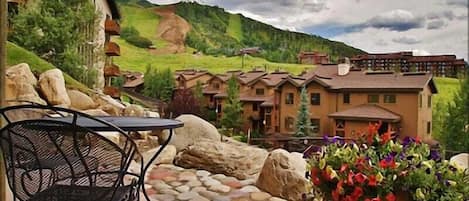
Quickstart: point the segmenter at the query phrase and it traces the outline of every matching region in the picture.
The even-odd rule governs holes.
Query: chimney
[[[346,57],[344,58],[339,61],[340,63],[338,65],[338,75],[340,76],[344,76],[348,74],[351,68],[350,60]]]

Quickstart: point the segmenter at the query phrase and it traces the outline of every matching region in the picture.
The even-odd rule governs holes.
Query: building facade
[[[239,98],[243,108],[242,116],[243,120],[242,132],[257,132],[267,135],[277,134],[290,135],[294,134],[300,99],[300,91],[304,86],[309,98],[308,105],[309,109],[312,134],[317,136],[330,135],[337,135],[347,137],[355,137],[367,128],[368,124],[382,122],[381,131],[391,131],[405,136],[422,137],[430,136],[432,132],[432,95],[438,92],[430,73],[406,73],[365,71],[360,69],[353,69],[350,64],[341,64],[337,65],[321,65],[313,70],[298,76],[294,76],[285,72],[261,73],[257,72],[245,73],[240,72],[228,74],[216,75],[208,81],[204,89],[207,105],[217,113],[217,121],[221,119],[226,98],[227,80],[232,76],[236,76],[240,90]],[[242,81],[242,77],[250,77],[249,81]],[[243,75],[257,73],[257,76]]]
[[[388,71],[411,72],[427,72],[439,77],[456,77],[460,75],[464,76],[467,71],[467,67],[465,61],[462,59],[457,59],[455,55],[442,55],[420,56],[414,56],[412,52],[395,52],[397,53],[369,54],[358,55],[350,59],[353,66],[355,68],[365,69],[377,71]]]
[[[297,57],[298,57],[298,63],[303,64],[326,64],[330,63],[330,59],[328,54],[324,53],[316,52],[300,52]]]

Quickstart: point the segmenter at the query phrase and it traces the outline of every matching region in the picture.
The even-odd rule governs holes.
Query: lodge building
[[[431,73],[435,76],[442,77],[457,77],[459,74],[464,75],[467,70],[467,66],[463,59],[457,59],[455,55],[441,55],[419,56],[414,56],[412,52],[398,52],[394,53],[368,54],[358,55],[350,59],[354,68],[364,69],[377,71],[382,70],[386,71],[390,70],[402,72],[427,72]]]
[[[303,86],[307,91],[309,99],[308,103],[312,133],[317,136],[330,135],[337,135],[347,137],[355,137],[360,132],[365,130],[369,123],[383,122],[381,130],[391,130],[404,136],[430,136],[432,132],[432,95],[438,92],[430,73],[417,72],[371,71],[360,69],[354,69],[350,64],[328,65],[318,65],[314,70],[295,76],[280,71],[269,73],[257,70],[247,72],[235,71],[214,75],[204,83],[203,91],[207,107],[217,112],[217,122],[222,118],[226,98],[227,82],[231,76],[235,76],[240,88],[239,100],[242,104],[243,132],[258,132],[265,135],[281,134],[286,135],[294,134],[297,115],[300,102],[300,93]]]

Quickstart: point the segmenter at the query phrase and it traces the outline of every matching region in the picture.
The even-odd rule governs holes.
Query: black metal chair
[[[8,182],[16,200],[27,201],[129,201],[139,200],[139,193],[144,175],[142,158],[136,145],[124,131],[108,122],[95,118],[83,113],[63,108],[35,105],[21,105],[8,107],[0,109],[0,113],[7,123],[0,131],[0,145],[4,158]],[[92,120],[108,126],[114,131],[120,134],[120,143],[115,143],[92,130],[78,125],[76,120],[78,117]],[[65,122],[43,117],[51,112],[63,115],[70,115],[74,118],[72,123]],[[128,171],[131,161],[136,159],[141,167],[140,173],[133,173]]]

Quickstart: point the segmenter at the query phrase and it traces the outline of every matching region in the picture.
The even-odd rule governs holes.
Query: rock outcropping
[[[204,120],[194,115],[181,115],[175,119],[184,122],[184,127],[178,128],[174,130],[174,135],[169,143],[175,146],[178,152],[197,142],[201,140],[212,140],[216,142],[220,142],[221,138],[219,133],[215,126]],[[163,132],[160,137],[160,141],[161,140],[165,141],[169,136],[168,132]]]
[[[9,105],[22,104],[25,103],[20,101],[23,101],[32,102],[44,105],[47,103],[42,99],[41,99],[35,88],[37,84],[37,80],[31,71],[29,65],[25,63],[22,63],[17,65],[9,67],[6,71],[6,77],[5,98],[8,102]],[[12,101],[18,101],[20,102],[10,102]]]
[[[67,93],[65,86],[65,82],[62,71],[58,69],[51,69],[41,74],[39,78],[39,84],[42,94],[46,97],[48,101],[51,105],[63,107],[67,108],[70,107],[71,103],[70,99]]]
[[[219,173],[235,177],[239,179],[255,178],[261,170],[268,153],[266,150],[245,145],[246,146],[238,146],[222,142],[218,142],[207,140],[199,140],[178,154],[175,160],[176,164],[182,167],[189,168],[197,168],[206,170],[215,173]]]
[[[273,195],[289,200],[302,200],[301,196],[306,192],[308,183],[304,176],[306,169],[306,162],[299,153],[290,153],[282,149],[278,149],[271,152],[265,161],[264,165],[257,181],[257,186],[261,189]]]

